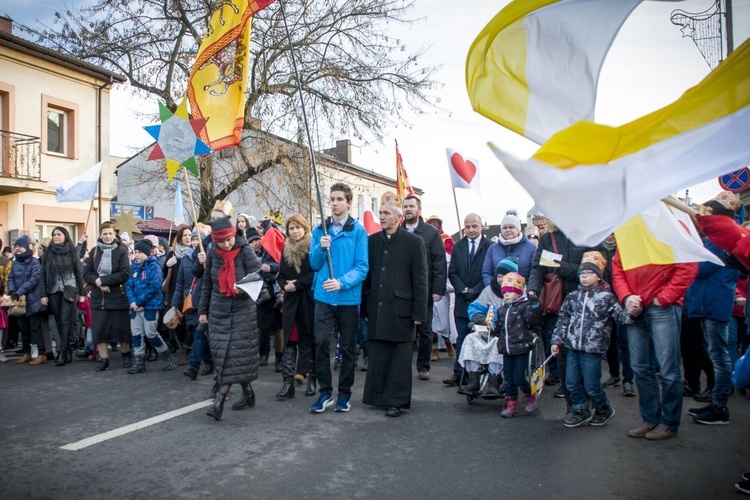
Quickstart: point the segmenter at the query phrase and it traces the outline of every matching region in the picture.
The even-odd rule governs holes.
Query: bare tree
[[[414,0],[298,0],[284,4],[297,57],[303,91],[310,116],[316,117],[316,126],[329,136],[353,134],[355,138],[380,138],[385,130],[400,120],[402,111],[423,112],[436,104],[430,92],[437,84],[431,79],[436,67],[421,67],[418,62],[426,47],[412,51],[391,34],[396,26],[415,23],[408,15]],[[206,0],[95,0],[93,4],[76,9],[57,12],[53,25],[22,26],[23,30],[35,36],[40,44],[126,75],[135,91],[156,95],[173,111],[184,94],[188,77],[203,34],[217,2]],[[300,127],[299,99],[279,4],[275,3],[254,16],[251,40],[251,63],[245,111],[245,128],[249,130],[259,119],[266,131],[283,136],[295,136]],[[288,156],[240,155],[234,170],[216,178],[212,157],[201,161],[200,218],[204,219],[216,199],[224,197],[265,169],[292,159]]]

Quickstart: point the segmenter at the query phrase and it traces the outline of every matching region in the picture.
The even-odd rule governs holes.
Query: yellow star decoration
[[[134,209],[127,210],[123,208],[120,216],[115,217],[117,224],[117,228],[121,234],[126,231],[131,236],[135,233],[141,233],[137,226],[138,221],[139,222],[143,220],[139,218],[134,216]]]

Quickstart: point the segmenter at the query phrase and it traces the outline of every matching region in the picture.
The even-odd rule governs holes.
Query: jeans
[[[189,359],[189,367],[197,372],[200,368],[201,362],[205,363],[206,366],[212,366],[213,363],[207,338],[206,331],[200,333],[196,332],[194,326],[188,326],[188,330],[193,330],[193,339],[192,350]]]
[[[610,344],[606,354],[610,376],[618,379],[622,375],[623,382],[632,383],[633,379],[633,373],[630,360],[627,337],[627,329],[626,325],[622,325],[614,324],[610,340]],[[622,371],[620,371],[620,365],[622,365]]]
[[[567,353],[566,370],[566,378],[565,382],[570,395],[570,400],[576,409],[585,409],[587,405],[587,393],[591,400],[594,408],[601,412],[608,408],[609,402],[601,383],[601,355],[569,349]]]
[[[713,393],[713,404],[717,406],[726,406],[732,385],[731,381],[732,367],[729,353],[728,334],[728,324],[707,318],[702,318],[701,323],[708,345],[709,355],[713,364],[715,377]]]
[[[462,372],[462,368],[458,361],[460,357],[461,348],[466,337],[470,333],[469,328],[469,319],[455,316],[455,321],[457,332],[457,338],[454,346],[456,351],[453,371],[456,378],[460,380]]]
[[[747,331],[747,327],[745,323],[745,318],[733,316],[732,317],[729,322],[729,334],[728,338],[729,352],[732,369],[734,366],[739,356],[738,351],[740,338],[741,339]],[[743,353],[746,351],[740,351]]]
[[[525,395],[531,393],[531,387],[526,375],[526,370],[528,366],[529,358],[529,353],[517,355],[503,354],[503,364],[504,386],[506,397],[512,400],[517,400],[519,388]]]
[[[368,331],[368,324],[367,320],[363,318],[359,318],[358,324],[358,328],[356,341],[359,346],[362,350],[363,354],[363,359],[369,359]]]
[[[36,342],[39,356],[45,354],[46,350],[42,333],[42,314],[35,314],[30,316],[22,316],[18,318],[22,342],[22,352],[25,354],[31,354],[31,344],[33,338]]]
[[[704,371],[706,375],[706,389],[712,389],[714,385],[714,372],[713,365],[709,356],[706,341],[706,337],[703,332],[700,318],[693,318],[683,317],[681,328],[681,337],[680,341],[685,380],[689,388],[696,393],[700,393],[700,381],[701,371]]]
[[[682,388],[680,362],[680,341],[681,309],[677,304],[664,307],[650,304],[636,319],[634,323],[628,326],[628,337],[631,361],[639,394],[639,408],[644,423],[652,427],[658,424],[672,431],[679,429],[682,406]],[[661,368],[657,379],[656,362]]]
[[[357,306],[335,306],[315,301],[315,319],[316,369],[320,393],[332,393],[333,387],[330,359],[331,332],[339,331],[339,344],[342,361],[339,376],[339,384],[338,389],[339,395],[351,396],[351,388],[354,382],[354,369],[357,355],[356,348],[356,339],[359,315]]]
[[[71,330],[78,321],[75,321],[76,311],[75,303],[66,301],[62,292],[57,292],[48,295],[50,309],[54,315],[55,320],[60,338],[60,344],[58,347],[58,352],[65,352],[70,346],[71,334]]]
[[[431,294],[428,299],[427,310],[427,320],[416,326],[417,338],[417,357],[416,366],[418,372],[430,372],[430,360],[432,353],[432,332],[433,302]]]

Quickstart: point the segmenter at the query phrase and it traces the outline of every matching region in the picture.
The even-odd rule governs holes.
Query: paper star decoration
[[[161,124],[143,127],[157,142],[147,159],[149,160],[166,159],[168,178],[170,182],[179,168],[183,165],[195,176],[199,178],[199,171],[195,159],[196,155],[205,155],[212,152],[211,148],[198,138],[198,135],[205,125],[207,118],[190,119],[187,110],[187,101],[183,99],[174,114],[165,106],[159,102]]]
[[[139,222],[143,220],[139,218],[134,216],[134,209],[127,210],[123,208],[120,213],[121,215],[114,217],[117,223],[117,227],[121,234],[126,231],[129,235],[136,233],[141,233],[137,226],[138,221]]]

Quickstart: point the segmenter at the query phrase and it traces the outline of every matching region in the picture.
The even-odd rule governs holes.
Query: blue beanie
[[[29,237],[26,235],[24,235],[20,237],[15,241],[14,245],[23,247],[27,252],[30,248],[31,243]]]
[[[497,264],[496,269],[496,274],[500,275],[504,275],[510,272],[518,272],[518,257],[506,257]]]

